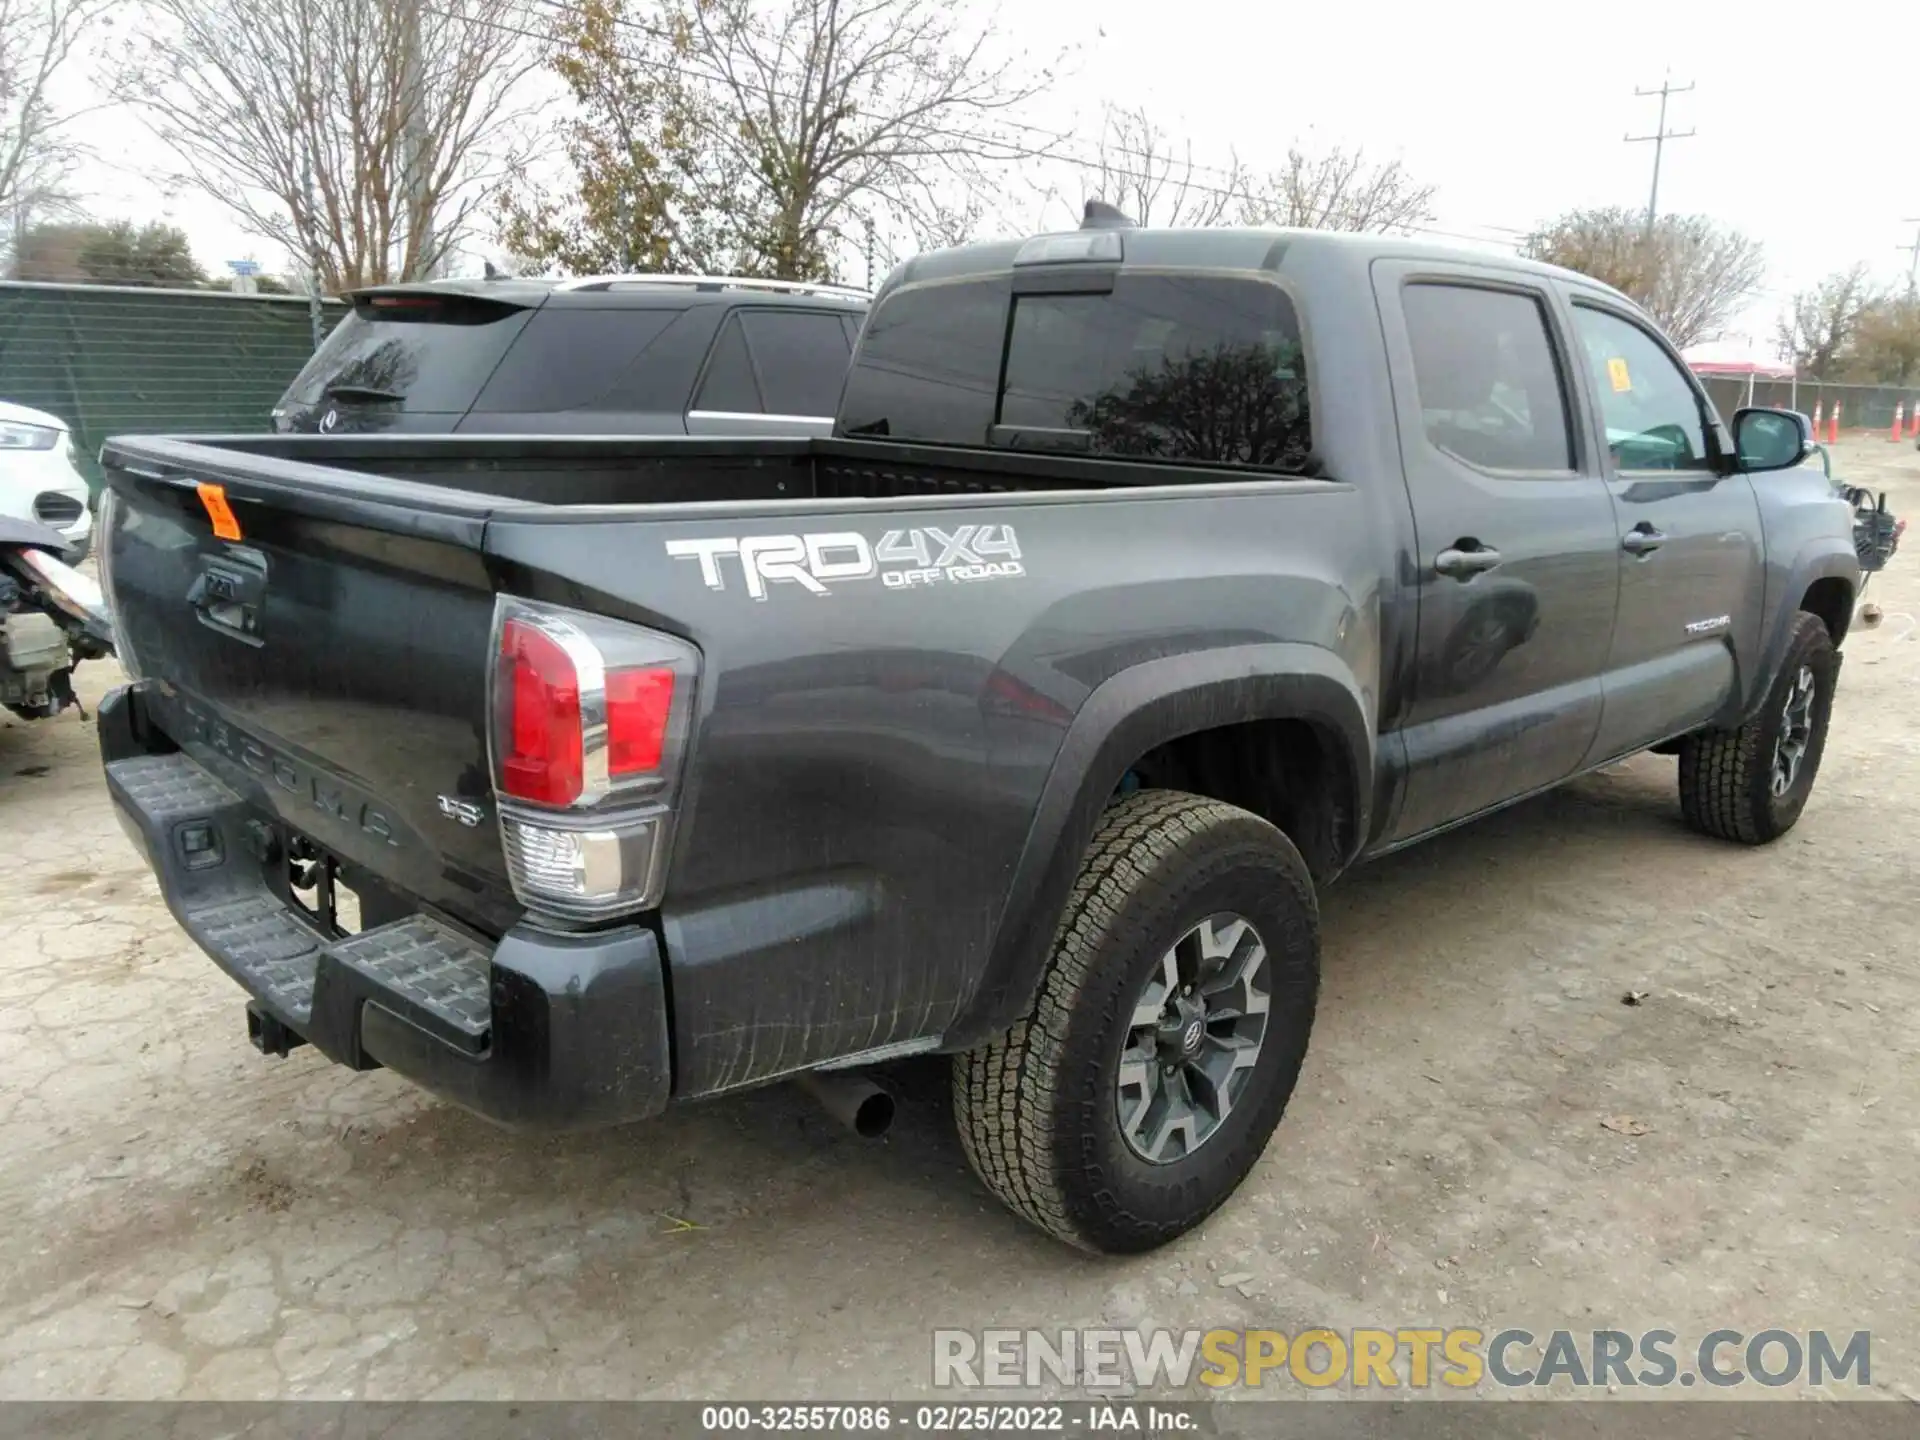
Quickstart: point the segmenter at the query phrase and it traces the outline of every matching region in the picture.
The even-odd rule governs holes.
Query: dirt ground
[[[269,1062],[246,1045],[240,992],[177,931],[108,810],[89,724],[76,717],[0,729],[0,1397],[904,1397],[928,1391],[934,1327],[1522,1325],[1530,1329],[1871,1329],[1876,1388],[1920,1399],[1920,1063],[1920,963],[1915,950],[1920,742],[1910,711],[1920,669],[1920,546],[1870,590],[1888,620],[1851,638],[1824,769],[1805,819],[1781,844],[1754,852],[1696,839],[1679,825],[1672,760],[1645,757],[1350,876],[1325,897],[1325,992],[1307,1071],[1274,1144],[1236,1201],[1195,1235],[1144,1259],[1096,1262],[1030,1232],[986,1197],[951,1136],[941,1066],[903,1069],[904,1117],[884,1143],[846,1137],[789,1089],[709,1103],[627,1130],[554,1141],[508,1136],[381,1073],[349,1075],[307,1050]],[[1920,515],[1920,455],[1882,440],[1845,446],[1840,473],[1893,488],[1897,509]],[[110,664],[82,670],[90,699],[114,679]],[[1622,1115],[1646,1127],[1638,1136],[1601,1126]]]

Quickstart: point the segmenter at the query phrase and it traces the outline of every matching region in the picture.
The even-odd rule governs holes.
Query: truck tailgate
[[[193,758],[339,861],[495,934],[515,917],[497,827],[461,820],[462,806],[490,798],[485,687],[494,594],[481,553],[487,516],[515,502],[356,474],[350,492],[319,468],[252,456],[214,469],[199,446],[181,465],[166,463],[167,442],[147,441],[133,457],[109,447],[105,457],[112,516],[104,561],[129,670],[154,678],[149,708],[160,727]]]

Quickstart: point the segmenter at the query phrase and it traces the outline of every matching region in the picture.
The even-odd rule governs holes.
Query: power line
[[[1659,115],[1655,134],[1637,137],[1630,135],[1624,136],[1626,144],[1652,142],[1655,147],[1652,180],[1646,220],[1647,229],[1650,235],[1655,222],[1662,155],[1665,142],[1672,139],[1692,138],[1696,133],[1693,129],[1683,132],[1671,132],[1666,129],[1667,102],[1670,95],[1686,93],[1694,89],[1693,81],[1684,86],[1672,86],[1669,79],[1664,78],[1659,88],[1635,88],[1636,97],[1659,95]]]

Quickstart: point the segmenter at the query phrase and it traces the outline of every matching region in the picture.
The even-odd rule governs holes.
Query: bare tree
[[[1658,323],[1677,347],[1684,348],[1720,337],[1762,283],[1765,273],[1764,249],[1753,239],[1699,215],[1665,215],[1649,230],[1643,212],[1617,207],[1567,212],[1524,239],[1521,253],[1597,278],[1632,298]]]
[[[696,72],[709,87],[717,123],[708,131],[718,170],[739,184],[749,244],[777,275],[809,277],[827,273],[835,244],[858,238],[850,233],[856,213],[884,212],[918,235],[946,234],[971,201],[1000,189],[1004,167],[1048,153],[1050,139],[1012,121],[1012,113],[1051,80],[1051,69],[1028,70],[1020,60],[997,54],[993,26],[963,23],[947,0],[688,0],[684,15]]]
[[[1776,325],[1780,355],[1810,378],[1838,378],[1837,361],[1850,350],[1863,318],[1879,299],[1864,262],[1830,275],[1813,288],[1796,293]]]
[[[1121,107],[1108,105],[1094,160],[1081,174],[1082,203],[1093,198],[1114,204],[1142,226],[1199,227],[1230,223],[1240,218],[1251,198],[1249,174],[1235,155],[1223,169],[1198,164],[1190,141],[1175,140],[1151,118],[1144,106]]]
[[[81,152],[65,127],[72,116],[62,115],[53,103],[51,88],[91,23],[105,12],[108,0],[0,0],[0,222],[11,234],[23,230],[34,214],[61,209],[64,181]]]
[[[1418,182],[1398,160],[1370,163],[1362,150],[1336,147],[1321,153],[1310,153],[1297,146],[1290,147],[1285,165],[1253,185],[1240,213],[1244,223],[1358,232],[1406,232],[1431,219],[1435,187]]]
[[[1140,107],[1109,107],[1094,158],[1085,165],[1082,194],[1113,203],[1143,225],[1185,227],[1227,224],[1379,232],[1407,231],[1430,219],[1434,187],[1417,181],[1399,161],[1370,162],[1363,151],[1338,148],[1314,153],[1295,143],[1280,168],[1262,174],[1230,151],[1225,165],[1199,164],[1189,142],[1174,139]],[[1055,191],[1047,200],[1065,199]]]
[[[116,76],[116,94],[142,111],[188,166],[183,179],[229,210],[249,232],[279,243],[316,269],[323,288],[333,290],[432,275],[461,241],[486,193],[526,156],[529,110],[518,102],[520,81],[538,60],[526,0],[239,0],[146,0],[150,19],[130,45]]]

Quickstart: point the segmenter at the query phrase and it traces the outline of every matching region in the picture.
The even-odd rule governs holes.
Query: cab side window
[[[1430,443],[1458,459],[1484,469],[1536,474],[1570,472],[1573,468],[1569,413],[1560,370],[1540,298],[1523,293],[1467,284],[1419,282],[1404,289],[1403,308],[1412,353],[1423,428]]]
[[[1666,350],[1638,325],[1612,313],[1576,303],[1574,321],[1600,403],[1608,447],[1617,468],[1624,471],[1708,470],[1714,463],[1700,393]]]

